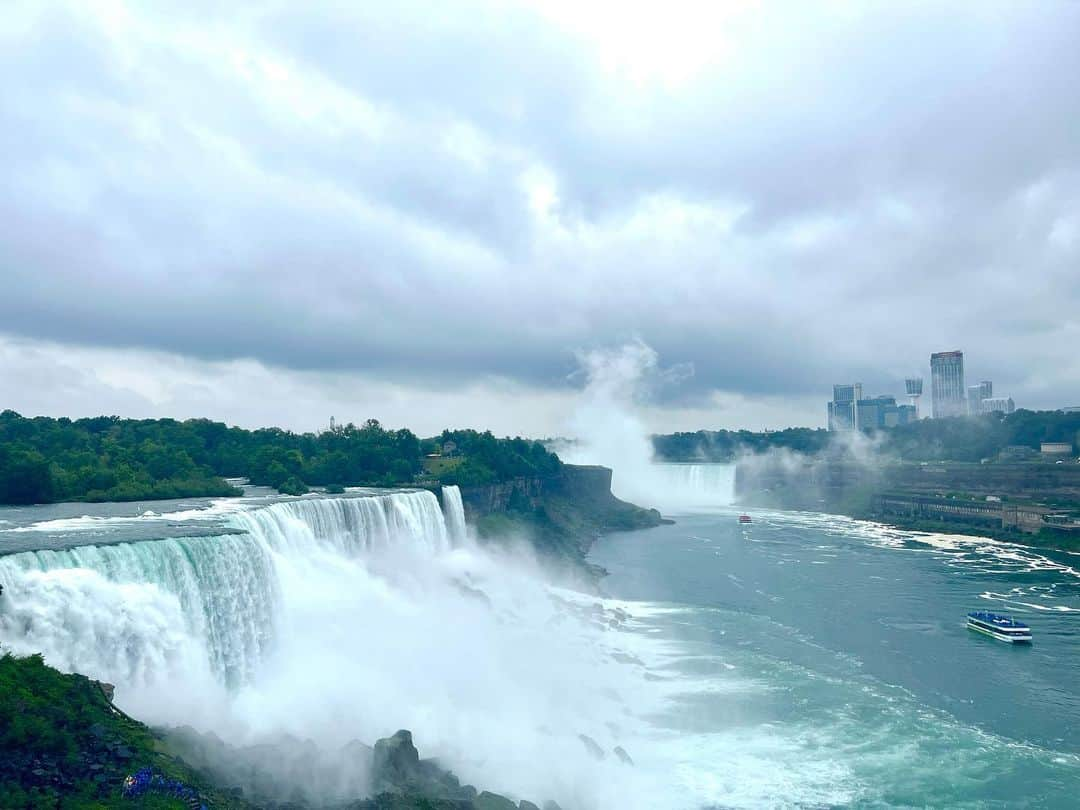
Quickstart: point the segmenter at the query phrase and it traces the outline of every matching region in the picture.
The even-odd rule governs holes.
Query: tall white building
[[[967,411],[965,397],[963,358],[963,351],[950,351],[930,354],[931,376],[932,414],[934,418],[939,418],[965,415]]]

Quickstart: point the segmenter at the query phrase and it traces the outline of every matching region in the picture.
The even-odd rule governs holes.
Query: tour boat
[[[741,524],[750,524],[752,521],[750,516],[745,514],[741,514],[738,519]]]
[[[1031,631],[1028,625],[1008,617],[984,611],[978,611],[967,614],[967,628],[988,635],[998,640],[1010,643],[1032,643]]]

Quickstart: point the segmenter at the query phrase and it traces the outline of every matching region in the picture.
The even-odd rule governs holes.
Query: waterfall
[[[735,478],[735,464],[694,463],[665,463],[653,465],[651,475],[657,492],[656,505],[669,509],[706,509],[731,505],[735,500],[734,482]]]
[[[350,556],[402,544],[424,552],[435,553],[450,549],[451,543],[446,521],[433,493],[421,490],[363,497],[337,498],[307,498],[281,502],[262,509],[230,515],[230,520],[234,526],[267,543],[270,548],[281,553],[303,553],[316,547]]]
[[[461,492],[448,485],[439,498],[428,490],[382,494],[235,501],[215,534],[21,552],[0,557],[0,648],[19,654],[41,652],[48,664],[115,684],[117,706],[151,725],[189,725],[235,745],[260,745],[291,738],[305,756],[334,756],[353,739],[369,743],[402,727],[415,730],[422,751],[445,762],[463,780],[524,796],[545,797],[586,810],[617,806],[638,810],[656,803],[629,801],[655,780],[655,772],[624,767],[613,755],[600,762],[584,754],[580,734],[602,742],[607,751],[623,744],[637,756],[651,738],[644,721],[629,715],[628,706],[648,716],[664,704],[659,683],[643,679],[638,661],[653,642],[628,625],[627,613],[599,606],[593,598],[552,586],[532,555],[508,546],[465,543]],[[147,516],[137,528],[151,538],[171,522]],[[141,518],[124,517],[126,538]]]
[[[466,526],[463,503],[459,487],[455,485],[442,487],[442,496],[446,522],[451,539],[456,544],[461,544],[467,539]]]
[[[365,497],[295,499],[228,516],[229,532],[213,536],[149,540],[101,546],[88,545],[60,551],[40,550],[0,557],[0,582],[4,587],[4,608],[0,613],[0,645],[19,653],[43,652],[50,663],[121,685],[147,685],[172,678],[211,677],[224,687],[236,688],[251,681],[272,645],[281,605],[280,580],[284,569],[295,561],[320,553],[350,558],[400,546],[423,556],[447,551],[463,528],[460,505],[450,509],[453,530],[449,530],[437,500],[431,492],[415,491]]]

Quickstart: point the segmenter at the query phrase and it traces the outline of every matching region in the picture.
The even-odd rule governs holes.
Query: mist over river
[[[411,728],[423,756],[437,756],[466,782],[537,802],[554,798],[566,810],[874,806],[1073,807],[1080,792],[1080,624],[1080,558],[973,538],[920,536],[826,515],[755,511],[753,525],[740,526],[732,500],[732,470],[721,465],[658,465],[631,481],[677,524],[601,538],[589,558],[609,570],[598,594],[541,566],[523,545],[482,546],[468,534],[458,492],[354,490],[343,496],[257,497],[136,504],[71,504],[0,510],[0,646],[21,653],[43,651],[48,663],[115,683],[117,704],[150,723],[193,725],[238,745],[293,737],[312,741],[329,759],[353,738],[368,743],[401,727]],[[964,613],[976,607],[1007,610],[1028,619],[1036,636],[1032,648],[1012,648],[964,630]],[[315,800],[335,801],[361,790],[345,761],[340,783]]]

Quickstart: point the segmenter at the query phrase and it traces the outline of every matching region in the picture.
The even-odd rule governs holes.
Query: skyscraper
[[[963,351],[950,351],[931,354],[932,406],[932,414],[934,418],[961,416],[966,413],[963,361]]]
[[[856,429],[858,422],[858,404],[862,397],[862,387],[861,383],[834,385],[834,393],[833,400],[828,403],[828,429],[832,431]]]

